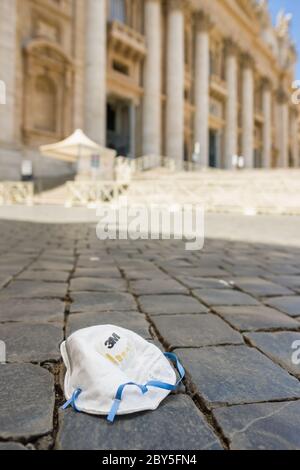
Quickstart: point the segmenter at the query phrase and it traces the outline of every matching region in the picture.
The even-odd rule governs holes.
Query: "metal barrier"
[[[75,205],[81,205],[86,206],[90,204],[97,203],[111,202],[119,197],[126,192],[128,186],[128,182],[102,181],[98,182],[88,181],[79,181],[73,182],[67,182],[67,199],[66,204],[69,208]]]
[[[32,205],[33,203],[34,187],[32,182],[18,182],[6,181],[4,182],[0,182],[0,205],[6,205],[21,204]]]

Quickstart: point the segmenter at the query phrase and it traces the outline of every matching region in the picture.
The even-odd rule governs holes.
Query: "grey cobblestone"
[[[297,292],[300,292],[300,275],[268,275],[270,276],[265,276],[265,277],[274,282],[281,285],[291,289]]]
[[[143,315],[135,311],[129,312],[113,311],[111,312],[90,313],[88,312],[74,315],[70,315],[67,321],[67,335],[68,335],[79,329],[89,327],[95,325],[99,325],[110,324],[119,326],[133,331],[145,338],[151,338],[149,331],[149,323],[145,319]]]
[[[280,285],[273,282],[262,279],[258,277],[242,277],[238,279],[234,279],[234,284],[239,288],[249,294],[258,297],[263,297],[281,295],[292,295],[295,293],[286,287]]]
[[[88,277],[86,278],[77,278],[72,280],[70,284],[70,291],[79,292],[77,291],[93,292],[91,291],[98,292],[107,292],[122,291],[126,291],[126,282],[121,279],[108,279],[102,278],[100,279]]]
[[[168,397],[161,405],[158,410],[146,413],[141,413],[127,417],[118,417],[113,426],[103,417],[88,416],[80,413],[76,414],[72,409],[60,413],[60,429],[57,441],[57,448],[67,450],[86,449],[101,450],[141,450],[145,449],[158,450],[172,450],[221,449],[220,441],[205,421],[203,416],[189,397],[182,395]]]
[[[171,279],[150,279],[144,280],[132,281],[130,284],[131,290],[134,294],[138,295],[142,295],[167,294],[188,294],[188,289],[187,289],[179,283]]]
[[[11,282],[6,288],[1,291],[1,296],[17,298],[64,298],[66,294],[67,290],[67,284],[63,283],[46,282],[32,281],[17,281],[19,280]]]
[[[202,252],[187,252],[182,241],[98,241],[93,224],[34,224],[0,221],[0,340],[6,341],[8,363],[0,366],[0,449],[45,449],[54,446],[58,449],[202,449],[223,448],[242,449],[300,448],[298,433],[300,393],[299,366],[292,363],[292,354],[298,352],[290,347],[300,336],[300,248],[289,246],[280,247],[224,240],[207,240]],[[133,330],[162,349],[174,349],[187,369],[187,379],[176,394],[168,397],[156,411],[117,418],[113,426],[108,424],[105,418],[76,413],[71,409],[60,411],[64,373],[59,351],[61,340],[78,329],[99,324],[115,324]]]
[[[58,326],[51,324],[38,324],[16,323],[13,324],[8,323],[1,325],[1,338],[6,344],[7,362],[41,362],[55,360],[59,360],[60,357],[59,346],[63,339],[63,333],[62,326]]]
[[[121,274],[119,270],[115,267],[107,267],[106,266],[99,268],[100,267],[94,268],[83,268],[77,267],[73,275],[73,279],[85,277],[84,278],[90,277],[93,278],[121,278]]]
[[[139,302],[141,306],[142,311],[151,315],[172,314],[204,313],[208,311],[207,307],[206,307],[195,299],[191,297],[183,295],[148,295],[139,297]]]
[[[259,306],[236,306],[214,307],[215,312],[216,312],[235,328],[241,331],[274,330],[275,329],[299,329],[299,323],[294,319],[274,309],[261,305]]]
[[[21,438],[28,439],[51,432],[53,424],[54,390],[54,380],[50,373],[38,366],[27,364],[0,364],[0,439],[17,439]]]
[[[180,347],[198,347],[214,345],[229,344],[239,344],[243,343],[243,339],[241,335],[235,331],[223,321],[215,315],[208,314],[204,315],[190,315],[188,314],[183,316],[179,315],[173,316],[159,316],[153,317],[153,321],[160,334],[164,339],[168,346],[173,348]]]
[[[85,311],[104,311],[133,310],[137,307],[133,297],[127,293],[121,293],[117,292],[111,293],[80,292],[76,292],[71,294],[73,301],[70,310],[71,313],[77,313]]]
[[[295,317],[300,316],[300,296],[290,296],[288,297],[275,297],[270,299],[266,299],[264,300],[265,304],[275,308],[293,317]]]
[[[191,289],[197,289],[195,288],[204,289],[226,289],[230,288],[230,286],[228,282],[228,280],[209,278],[185,276],[177,276],[177,279],[181,281],[184,285]]]
[[[291,373],[300,378],[300,336],[300,332],[292,332],[284,331],[286,332],[266,333],[251,333],[244,336],[248,338],[252,345],[256,347],[265,354]],[[298,346],[292,347],[294,342],[298,342]],[[293,355],[295,352],[295,359],[293,362]],[[295,360],[299,362],[298,364],[294,364]]]
[[[195,349],[180,349],[176,350],[184,365],[189,372],[198,391],[205,400],[209,406],[215,407],[220,405],[248,403],[296,398],[300,398],[300,385],[297,379],[293,378],[289,374],[258,351],[244,346],[223,346]]]
[[[0,305],[0,322],[41,322],[39,323],[48,322],[62,322],[64,318],[65,303],[56,299],[18,299],[13,298],[5,299],[1,298]]]
[[[200,289],[202,290],[193,290],[193,294],[201,301],[210,306],[227,305],[259,305],[258,301],[249,295],[241,292],[230,289],[204,289],[206,290]]]
[[[220,408],[213,411],[214,415],[222,429],[223,432],[230,442],[230,448],[234,450],[299,450],[300,446],[300,437],[299,433],[300,419],[300,401],[290,402],[269,403],[240,405],[227,408]]]
[[[55,282],[61,282],[65,283],[67,282],[70,275],[70,273],[62,271],[58,271],[52,270],[54,271],[45,270],[39,271],[41,270],[26,270],[18,276],[19,281],[20,280],[36,281]]]

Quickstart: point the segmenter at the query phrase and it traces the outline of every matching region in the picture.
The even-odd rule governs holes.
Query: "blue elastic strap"
[[[165,357],[174,362],[179,374],[179,378],[176,384],[176,388],[178,386],[183,379],[185,375],[185,370],[175,354],[173,353],[168,352],[164,353]]]
[[[80,394],[82,390],[80,388],[76,388],[78,389],[75,389],[70,399],[66,401],[62,407],[61,407],[63,410],[67,408],[67,407],[71,405],[75,411],[79,412],[79,410],[76,405],[76,400]]]
[[[185,376],[185,371],[183,367],[174,353],[164,353],[165,357],[166,357],[174,362],[179,374],[179,378],[175,385],[167,383],[160,381],[152,380],[143,385],[138,384],[134,382],[130,382],[123,384],[121,384],[118,388],[116,395],[109,413],[107,417],[107,420],[112,423],[114,420],[120,405],[124,388],[128,385],[134,385],[138,387],[144,395],[148,391],[148,387],[155,387],[172,391],[176,390],[179,384]]]
[[[117,390],[117,392],[111,408],[109,413],[107,417],[108,422],[113,422],[118,410],[121,401],[124,388],[129,385],[133,385],[139,388],[144,395],[148,390],[146,386],[147,385],[141,385],[134,382],[129,382],[120,385]]]

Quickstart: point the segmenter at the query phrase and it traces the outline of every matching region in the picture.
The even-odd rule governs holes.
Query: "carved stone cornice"
[[[189,0],[167,0],[167,4],[168,10],[184,10],[184,9],[189,7]]]
[[[262,80],[262,89],[265,91],[271,91],[272,89],[272,84],[271,80],[267,77],[263,77]]]
[[[195,22],[196,30],[199,31],[204,31],[208,32],[212,29],[214,25],[209,16],[209,15],[201,11],[195,14]]]
[[[248,53],[243,53],[241,56],[241,63],[242,67],[246,69],[249,68],[254,69],[255,65],[255,61],[253,57]]]
[[[224,46],[226,55],[237,55],[239,51],[238,45],[236,43],[233,39],[234,38],[226,38],[224,42]]]
[[[279,88],[276,93],[277,100],[279,104],[287,104],[289,100],[289,96],[287,92],[282,88]]]

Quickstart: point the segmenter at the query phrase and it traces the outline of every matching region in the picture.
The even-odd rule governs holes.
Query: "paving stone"
[[[299,432],[300,422],[300,401],[293,401],[291,402],[265,403],[259,404],[240,405],[229,407],[219,408],[213,411],[215,417],[221,427],[224,434],[230,441],[230,448],[233,450],[299,450],[300,446],[300,436]]]
[[[1,291],[1,297],[27,298],[59,298],[63,299],[67,292],[67,284],[63,283],[46,282],[32,281],[20,281],[16,280],[9,284],[5,289]]]
[[[248,338],[252,345],[256,347],[265,354],[290,372],[300,378],[300,352],[300,341],[300,332],[278,332],[274,333],[249,333],[244,336]],[[297,341],[296,348],[292,348],[293,343]],[[298,360],[299,364],[294,364],[294,359]],[[293,356],[294,353],[295,358]]]
[[[212,306],[216,306],[221,305],[221,306],[230,305],[259,305],[258,301],[249,295],[232,289],[205,289],[197,290],[193,290],[193,294],[201,301],[208,305]]]
[[[0,273],[0,290],[3,287],[12,279],[11,276],[5,275],[1,275]]]
[[[24,264],[22,263],[16,264],[14,263],[6,265],[7,264],[2,264],[0,260],[2,273],[4,273],[4,272],[8,275],[9,275],[13,276],[18,274],[21,271],[26,268],[28,263]]]
[[[229,344],[239,344],[243,343],[243,339],[241,335],[235,331],[216,315],[209,314],[205,315],[191,315],[187,314],[183,316],[179,315],[173,316],[169,315],[165,316],[156,316],[153,320],[161,336],[168,344],[168,346],[173,348],[178,347],[199,347],[212,345]]]
[[[30,322],[63,322],[64,318],[64,311],[65,305],[62,301],[55,299],[16,299],[12,298],[6,299],[1,298],[0,305],[0,322],[23,322],[21,321]]]
[[[236,306],[214,307],[214,310],[235,328],[241,331],[274,330],[275,329],[299,329],[299,323],[295,320],[284,314],[274,309],[261,305],[257,306]]]
[[[70,315],[67,322],[67,336],[79,329],[102,324],[102,325],[109,324],[118,326],[132,330],[144,338],[150,338],[151,336],[149,332],[149,325],[144,316],[140,313],[135,311],[129,312],[119,312],[113,311],[111,312],[89,313],[79,313],[75,315]]]
[[[264,299],[264,303],[281,311],[282,312],[294,317],[300,316],[300,296],[284,296],[280,297],[276,297],[269,299]]]
[[[58,326],[51,324],[6,323],[1,325],[1,340],[5,341],[7,357],[7,362],[43,362],[49,360],[59,360],[60,357],[59,346],[63,339],[63,333],[62,326]]]
[[[179,280],[190,289],[194,289],[198,288],[203,289],[226,289],[231,288],[230,284],[225,280],[221,279],[207,278],[199,277],[181,276],[177,276],[178,281]]]
[[[117,417],[113,425],[107,422],[105,417],[93,416],[81,413],[77,413],[70,409],[60,412],[60,430],[57,437],[56,449],[67,450],[179,450],[222,449],[220,442],[206,422],[204,417],[188,396],[180,394],[170,396],[164,400],[157,410],[130,415]]]
[[[62,254],[49,253],[47,250],[46,253],[45,253],[38,258],[37,263],[41,262],[48,262],[52,263],[59,264],[63,263],[68,265],[73,266],[75,257],[74,255],[67,256],[61,253]]]
[[[202,304],[195,299],[191,297],[183,295],[153,295],[149,296],[143,296],[139,297],[139,301],[142,311],[151,315],[172,314],[204,313],[208,312],[208,309]]]
[[[93,278],[121,278],[121,274],[119,270],[115,267],[111,267],[91,268],[85,268],[77,267],[72,275],[73,278],[83,278],[81,277],[88,278],[86,277]]]
[[[187,259],[179,257],[173,257],[173,258],[163,261],[162,261],[158,263],[162,268],[166,269],[170,267],[181,268],[188,267],[186,268],[192,267],[190,262]]]
[[[300,275],[270,275],[270,274],[266,276],[263,276],[272,281],[276,283],[291,289],[294,290],[300,290]]]
[[[188,294],[188,290],[178,282],[172,279],[155,279],[153,280],[145,280],[131,281],[130,285],[132,292],[137,295],[170,294]]]
[[[6,450],[9,451],[28,450],[26,447],[19,443],[15,442],[0,442],[0,451]]]
[[[132,281],[137,280],[148,280],[159,279],[161,280],[166,279],[170,279],[169,275],[158,269],[154,269],[154,268],[149,269],[129,268],[125,268],[123,269],[124,275],[127,279]]]
[[[108,258],[102,258],[98,255],[91,255],[89,256],[81,256],[79,257],[77,262],[77,266],[81,268],[101,268],[101,265],[105,264],[110,259]]]
[[[225,270],[229,271],[231,275],[236,276],[259,276],[264,277],[267,273],[264,269],[256,267],[246,266],[238,266],[234,265],[224,264],[223,267]]]
[[[0,364],[0,439],[18,439],[22,438],[28,440],[31,438],[51,432],[53,424],[54,392],[54,383],[53,376],[46,370],[38,366],[30,364]]]
[[[256,297],[283,295],[293,295],[294,293],[293,291],[283,286],[277,284],[270,281],[265,280],[258,277],[242,277],[234,280],[234,285],[235,285],[242,290],[251,295],[258,296]]]
[[[74,263],[67,262],[61,261],[39,260],[30,265],[30,269],[33,270],[39,270],[37,271],[44,270],[53,270],[70,272],[73,269]]]
[[[117,278],[107,279],[103,278],[99,279],[92,278],[86,277],[88,278],[77,278],[72,280],[70,284],[70,290],[73,291],[87,291],[85,292],[92,291],[105,292],[122,291],[126,291],[126,282],[122,279],[115,279]]]
[[[29,271],[25,271],[18,276],[18,280],[26,280],[50,282],[67,282],[70,275],[68,272],[62,271],[52,270],[54,271],[37,271],[27,270]]]
[[[132,258],[128,258],[122,259],[122,258],[119,253],[118,256],[115,258],[117,262],[120,269],[124,270],[131,269],[143,271],[150,270],[159,270],[154,264],[149,261],[147,261],[143,259]],[[122,251],[124,254],[124,249]]]
[[[300,268],[295,266],[291,266],[290,264],[284,263],[268,263],[264,266],[266,270],[267,270],[274,274],[278,274],[282,275],[287,274],[285,275],[292,274],[290,275],[296,274],[300,274]]]
[[[174,275],[174,276],[178,275],[179,270],[182,276],[183,275],[189,277],[209,277],[207,278],[214,277],[221,278],[228,277],[229,273],[222,269],[221,268],[213,267],[210,268],[206,267],[200,268],[202,267],[188,267],[190,268],[185,268],[181,269],[177,268],[171,268],[167,270],[169,273]]]
[[[70,313],[79,313],[83,311],[99,311],[97,312],[109,311],[128,310],[128,311],[137,309],[133,296],[127,293],[111,293],[81,292],[72,293],[73,302],[70,307]]]
[[[10,266],[4,266],[0,264],[0,277],[2,278],[7,277],[11,277],[11,276],[16,274],[16,271],[14,267]],[[1,264],[1,260],[0,262]]]
[[[223,404],[236,404],[296,398],[300,398],[300,385],[297,379],[292,377],[280,367],[255,349],[245,346],[221,346],[196,349],[179,349],[175,351],[190,374],[199,394],[204,398],[208,405],[214,407]]]

